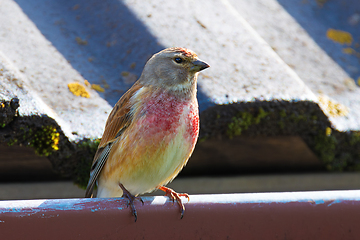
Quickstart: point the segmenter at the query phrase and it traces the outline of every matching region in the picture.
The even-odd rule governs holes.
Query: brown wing
[[[90,177],[86,191],[85,197],[91,197],[96,182],[101,171],[107,160],[113,144],[124,131],[132,122],[132,117],[130,113],[131,106],[129,101],[132,96],[142,87],[137,81],[119,100],[114,107],[111,112],[108,118],[106,123],[104,132],[97,151],[94,157],[93,163],[91,168]]]

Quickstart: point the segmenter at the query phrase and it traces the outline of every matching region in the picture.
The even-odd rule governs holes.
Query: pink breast
[[[166,137],[170,140],[174,136],[180,133],[180,127],[185,126],[186,131],[183,133],[186,140],[190,141],[191,144],[195,144],[198,135],[199,127],[198,109],[196,99],[194,101],[182,100],[172,95],[164,93],[161,93],[156,96],[152,96],[152,98],[148,100],[146,105],[142,111],[144,115],[144,117],[141,123],[143,129],[149,137],[153,138],[157,136],[160,138]]]
[[[199,129],[199,121],[198,108],[197,101],[190,106],[190,110],[191,109],[187,118],[187,136],[191,139],[189,139],[194,145],[196,142],[198,137]]]

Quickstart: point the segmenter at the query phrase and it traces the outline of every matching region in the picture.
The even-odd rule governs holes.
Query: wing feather
[[[106,123],[104,132],[97,151],[94,157],[93,163],[91,168],[90,177],[86,191],[85,197],[92,197],[93,190],[100,173],[104,166],[112,149],[113,143],[118,140],[127,127],[131,124],[132,120],[130,98],[142,87],[137,81],[119,100],[114,107],[109,116]]]

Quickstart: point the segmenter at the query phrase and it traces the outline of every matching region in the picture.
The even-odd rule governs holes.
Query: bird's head
[[[176,47],[177,48],[168,48],[152,56],[145,65],[143,72],[139,80],[143,84],[158,87],[164,87],[176,91],[188,91],[192,89],[196,86],[196,83],[198,72],[209,67],[208,64],[198,59],[197,55],[192,51],[188,49]]]

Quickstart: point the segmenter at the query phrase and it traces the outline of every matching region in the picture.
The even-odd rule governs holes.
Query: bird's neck
[[[197,73],[193,74],[189,74],[186,79],[181,80],[171,81],[164,79],[159,79],[159,76],[157,76],[149,79],[156,79],[157,77],[157,81],[147,81],[144,77],[146,74],[143,73],[138,81],[141,85],[150,89],[152,89],[152,92],[165,91],[169,92],[169,94],[176,96],[180,99],[191,99],[195,97],[196,97],[197,89],[197,78],[198,74]]]
[[[188,84],[180,84],[172,86],[168,86],[166,87],[169,92],[169,94],[173,95],[180,99],[191,99],[195,97],[196,97],[197,88],[196,83],[194,84],[195,83],[190,84],[190,83]]]
[[[166,86],[166,88],[169,92],[169,93],[174,95],[180,98],[181,99],[191,99],[195,97],[196,99],[197,87],[197,74],[189,76],[187,77],[190,77],[181,83],[174,84],[172,85]]]

